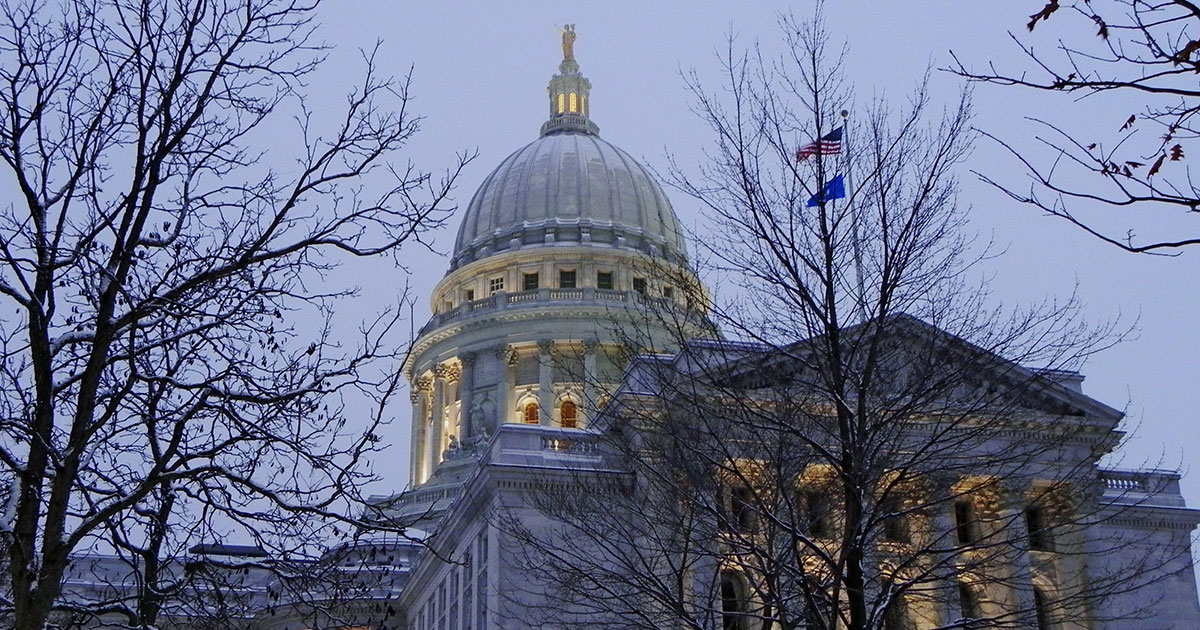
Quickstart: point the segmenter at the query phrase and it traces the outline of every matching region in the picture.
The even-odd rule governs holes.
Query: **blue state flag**
[[[806,203],[806,207],[815,207],[822,203],[846,197],[843,175],[839,174],[827,183],[818,194],[811,197]]]

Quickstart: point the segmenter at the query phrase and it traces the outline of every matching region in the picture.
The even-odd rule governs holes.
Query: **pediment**
[[[846,366],[860,365],[867,355],[881,367],[873,372],[871,390],[881,398],[926,398],[930,406],[978,405],[991,401],[1011,412],[1028,411],[1031,416],[1083,416],[1101,425],[1114,427],[1124,414],[1082,393],[1078,386],[1083,377],[1072,371],[1030,369],[909,315],[890,317],[884,327],[867,328],[862,326],[846,329],[842,336]],[[701,342],[681,352],[693,373],[702,373],[720,383],[752,389],[787,387],[811,387],[815,392],[832,391],[822,374],[822,362],[830,353],[820,351],[822,339],[810,339],[778,348],[754,344],[734,344],[722,349],[720,342]]]

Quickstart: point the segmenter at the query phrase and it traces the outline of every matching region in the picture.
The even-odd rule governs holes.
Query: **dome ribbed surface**
[[[457,236],[451,270],[493,254],[515,249],[542,246],[583,245],[632,249],[678,262],[686,258],[686,244],[676,216],[664,192],[645,167],[619,148],[590,133],[561,132],[545,135],[508,156],[485,180],[469,203]]]

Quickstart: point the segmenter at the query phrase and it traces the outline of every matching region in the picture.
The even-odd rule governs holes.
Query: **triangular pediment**
[[[1023,366],[910,315],[895,315],[882,324],[860,325],[843,330],[841,340],[847,366],[869,355],[880,367],[872,373],[873,390],[883,396],[928,396],[941,405],[995,400],[1012,413],[1028,412],[1032,416],[1064,416],[1083,417],[1112,429],[1124,414],[1082,393],[1078,385],[1083,376],[1069,370],[1038,370]],[[724,342],[696,342],[680,353],[678,363],[685,372],[750,389],[811,384],[821,392],[823,363],[831,353],[822,350],[826,339],[814,338],[778,347],[761,344],[731,344]]]

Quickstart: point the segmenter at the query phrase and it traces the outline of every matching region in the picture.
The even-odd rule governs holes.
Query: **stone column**
[[[471,413],[472,409],[476,352],[464,352],[458,356],[461,363],[461,373],[459,382],[460,392],[460,434],[459,438],[461,442],[474,437],[480,428],[472,426]]]
[[[422,376],[410,380],[410,400],[413,404],[411,420],[412,424],[412,440],[410,449],[412,461],[410,463],[410,484],[415,485],[423,483],[428,476],[428,446],[426,442],[428,438],[427,423],[429,404],[429,394],[430,382],[428,377]]]
[[[1034,609],[1033,576],[1025,516],[1026,500],[1029,484],[1013,480],[1004,485],[1003,491],[999,498],[999,523],[1008,530],[1005,537],[1012,548],[1010,552],[1011,558],[1009,565],[1013,574],[1009,580],[1010,592],[1005,594],[1011,598],[1012,609],[1020,611],[1018,618],[1021,626],[1036,627],[1036,618]]]
[[[583,394],[584,398],[582,407],[588,415],[584,420],[588,423],[598,410],[597,389],[596,384],[597,376],[596,372],[598,341],[594,339],[589,339],[584,342]]]
[[[443,443],[445,439],[444,422],[444,416],[445,404],[444,395],[447,372],[445,366],[439,365],[434,368],[434,374],[432,399],[431,422],[432,428],[429,443],[429,469],[431,473],[442,460],[442,453],[444,449]]]
[[[539,355],[539,388],[538,393],[539,401],[540,423],[543,427],[551,424],[554,399],[552,388],[553,382],[552,376],[553,360],[552,352],[554,344],[552,340],[544,339],[538,341]]]
[[[934,512],[931,517],[931,547],[951,549],[958,546],[957,530],[954,518],[954,502],[950,499],[956,479],[951,475],[935,474],[930,476],[932,482],[930,490],[934,497],[930,500]],[[944,594],[940,598],[935,596],[933,600],[941,616],[939,623],[948,627],[954,621],[963,618],[958,595],[958,574],[954,566],[952,550],[933,554],[932,562],[941,567],[939,571],[942,583],[936,586]]]
[[[512,420],[512,398],[515,388],[516,372],[515,374],[516,355],[512,347],[506,344],[502,344],[496,348],[496,353],[500,361],[503,371],[502,380],[497,385],[497,410],[496,429]]]

